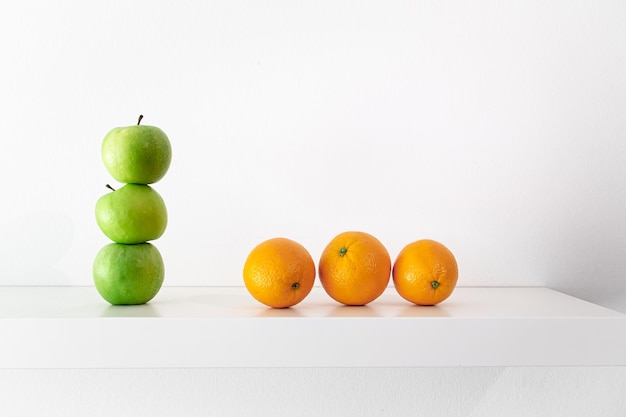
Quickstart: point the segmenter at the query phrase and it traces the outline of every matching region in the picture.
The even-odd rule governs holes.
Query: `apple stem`
[[[116,191],[113,187],[108,184],[106,184],[106,188],[107,188],[113,191]]]
[[[142,120],[144,116],[142,115],[140,115],[138,119],[137,125],[140,125],[141,121]]]

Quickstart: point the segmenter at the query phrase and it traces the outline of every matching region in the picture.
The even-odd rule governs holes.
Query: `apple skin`
[[[147,185],[135,184],[127,184],[122,187],[99,198],[96,204],[95,212],[97,224],[105,235],[114,242],[125,244],[136,244],[158,239],[165,231],[168,219],[166,206],[162,198],[154,189]]]
[[[149,243],[130,245],[112,243],[103,247],[97,254],[93,264],[93,277],[96,288],[100,295],[109,303],[115,305],[133,305],[146,303],[156,296],[160,289],[164,280],[164,264],[161,254],[155,246]]]
[[[103,139],[101,147],[101,154],[104,165],[111,176],[120,183],[151,184],[160,180],[168,171],[171,161],[172,154],[170,141],[165,133],[158,127],[140,124],[131,126],[113,128]]]

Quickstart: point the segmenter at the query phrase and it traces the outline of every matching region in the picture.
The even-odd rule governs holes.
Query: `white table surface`
[[[0,368],[134,368],[203,367],[388,367],[411,366],[563,366],[626,365],[626,315],[544,287],[460,287],[443,303],[430,307],[416,306],[404,300],[391,288],[369,305],[360,307],[343,306],[334,301],[318,286],[302,303],[288,309],[270,309],[255,301],[243,287],[164,287],[150,303],[138,306],[111,306],[102,299],[93,287],[0,287]]]

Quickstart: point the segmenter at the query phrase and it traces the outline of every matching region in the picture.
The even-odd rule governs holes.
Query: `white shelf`
[[[252,299],[243,287],[164,287],[150,304],[138,306],[111,306],[101,299],[93,287],[0,287],[0,368],[112,368],[227,367],[403,367],[426,366],[565,366],[626,365],[626,315],[546,288],[530,287],[458,287],[448,300],[435,307],[415,306],[405,301],[391,288],[366,307],[347,307],[334,302],[318,287],[301,303],[290,309],[269,309]]]

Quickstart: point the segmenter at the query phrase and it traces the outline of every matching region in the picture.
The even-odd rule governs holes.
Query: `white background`
[[[255,244],[277,235],[292,238],[307,247],[316,261],[328,240],[347,229],[372,233],[386,245],[393,259],[405,244],[424,237],[439,240],[456,254],[460,271],[459,285],[542,285],[626,312],[626,2],[622,1],[239,1],[103,1],[4,1],[0,6],[0,131],[3,139],[0,154],[0,285],[91,285],[91,263],[99,248],[108,243],[93,219],[95,202],[112,182],[100,159],[100,142],[110,128],[133,124],[141,112],[145,123],[161,127],[169,136],[174,150],[171,170],[155,187],[167,203],[170,219],[165,235],[155,243],[166,261],[166,285],[241,285],[242,262]],[[495,416],[530,403],[550,416],[591,410],[589,404],[603,403],[605,415],[623,415],[624,370],[512,370],[459,370],[455,375],[434,370],[386,370],[365,375],[410,384],[427,377],[451,386],[456,398],[450,406]],[[286,384],[283,371],[249,372],[244,387]],[[93,374],[61,374],[60,385],[71,391],[79,380],[126,379],[125,373]],[[311,370],[297,375],[319,395],[338,375]],[[14,381],[26,374],[1,373],[15,403],[26,406]],[[400,391],[405,400],[388,406],[396,415],[411,414],[413,391]],[[517,383],[530,377],[547,382],[546,392],[527,384],[520,395]],[[201,381],[234,378],[232,374],[198,374],[184,374]],[[356,410],[332,395],[330,401],[341,416]],[[157,384],[149,373],[134,373],[132,378],[143,380],[150,393]],[[371,381],[357,392],[371,402],[370,389],[380,388]],[[234,403],[223,403],[217,411],[239,410]],[[344,372],[342,376],[356,382],[365,377]],[[477,378],[482,378],[476,393],[467,390]],[[425,401],[432,395],[415,387]],[[209,392],[226,399],[215,386]],[[430,416],[442,410],[430,404]],[[46,386],[49,373],[37,380]],[[560,407],[562,397],[572,409]],[[388,415],[369,407],[373,415]]]
[[[619,2],[377,2],[190,2],[184,5],[166,2],[59,2],[27,1],[1,6],[0,31],[3,62],[0,80],[2,148],[0,164],[3,196],[1,242],[2,284],[91,285],[91,263],[99,248],[108,242],[95,223],[93,206],[111,180],[100,159],[100,141],[112,127],[134,124],[138,115],[167,132],[173,145],[173,162],[167,176],[154,186],[166,201],[171,219],[164,236],[156,242],[167,263],[166,285],[240,285],[243,261],[254,245],[273,236],[287,236],[305,245],[316,260],[329,239],[346,230],[362,230],[379,237],[394,258],[403,245],[420,238],[438,239],[456,254],[460,267],[460,285],[545,285],[626,311],[623,272],[626,268],[626,54],[626,4]]]

